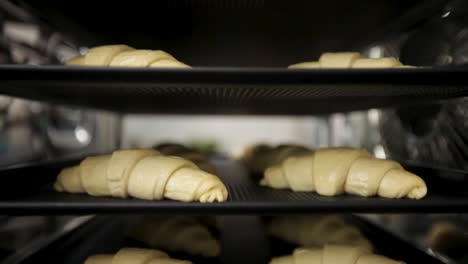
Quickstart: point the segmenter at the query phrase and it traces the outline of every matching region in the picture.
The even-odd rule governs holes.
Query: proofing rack
[[[439,100],[468,95],[468,82],[465,77],[468,73],[468,68],[427,68],[375,69],[297,70],[273,68],[204,68],[182,69],[152,69],[45,66],[4,65],[0,67],[0,93],[4,94],[49,102],[116,111],[123,113],[225,114],[312,114],[345,111],[419,103],[431,100]]]
[[[388,199],[375,197],[367,198],[346,195],[334,197],[326,197],[311,193],[296,193],[286,190],[276,190],[259,186],[250,176],[242,164],[229,160],[219,160],[213,163],[217,166],[218,174],[229,190],[229,198],[227,202],[219,203],[200,203],[196,202],[188,203],[167,200],[157,201],[150,201],[135,199],[124,199],[105,197],[94,197],[83,194],[56,193],[52,188],[52,183],[61,168],[74,162],[18,167],[4,170],[0,174],[5,180],[0,198],[0,210],[6,214],[16,214],[20,215],[45,214],[138,213],[173,214],[181,213],[188,214],[280,214],[303,213],[368,213],[372,212],[387,213],[441,213],[468,212],[468,195],[466,191],[466,172],[434,168],[430,168],[412,165],[405,166],[410,170],[416,173],[425,179],[430,193],[423,200],[399,199]]]

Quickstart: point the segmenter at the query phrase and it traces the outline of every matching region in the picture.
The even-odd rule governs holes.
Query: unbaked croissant
[[[279,165],[269,167],[265,172],[260,184],[274,188],[288,188],[294,191],[316,191],[319,195],[332,196],[345,193],[362,196],[372,196],[376,195],[387,198],[398,198],[407,197],[413,199],[421,199],[427,194],[427,188],[425,182],[419,177],[407,171],[398,163],[394,161],[373,158],[365,149],[341,148],[323,148],[305,155],[290,157]]]
[[[279,145],[274,147],[264,144],[257,144],[259,145],[254,145],[247,148],[242,155],[241,159],[253,173],[263,173],[266,168],[273,165],[278,164],[282,162],[289,157],[303,154],[309,152],[310,150],[302,146],[290,144]]]
[[[105,46],[100,46],[89,49],[86,55],[74,57],[66,62],[65,65],[72,66],[100,66],[123,67],[153,67],[176,68],[190,68],[190,66],[176,60],[173,56],[162,50],[136,50],[133,48],[126,45],[103,45]]]
[[[227,189],[218,177],[201,170],[193,163],[180,157],[160,155],[159,151],[148,149],[135,149],[131,150],[122,150],[114,151],[112,155],[106,155],[90,157],[83,160],[80,165],[63,169],[58,176],[54,186],[55,190],[73,193],[87,193],[94,196],[132,197],[150,200],[159,200],[165,198],[182,201],[221,202],[227,199]]]
[[[209,173],[215,174],[216,170],[215,168],[204,154],[192,148],[187,147],[183,145],[174,143],[166,143],[155,146],[154,148],[159,151],[164,155],[178,156],[186,159],[191,161],[197,165],[201,169]]]
[[[303,248],[299,248],[294,251],[292,255],[284,256],[273,258],[270,262],[270,264],[404,264],[404,262],[394,260],[383,256],[370,253],[367,249],[361,247],[341,245],[328,244],[321,248],[315,248],[311,249]]]
[[[322,54],[319,59],[319,61],[305,62],[290,65],[287,67],[292,69],[307,68],[379,68],[412,67],[410,66],[402,65],[400,61],[393,57],[375,58],[363,58],[359,52],[328,52]]]
[[[218,241],[214,238],[206,227],[197,222],[195,218],[186,216],[174,216],[172,217],[150,217],[146,218],[134,228],[130,232],[129,236],[134,239],[146,243],[152,247],[166,249],[172,252],[176,252],[181,251],[186,252],[192,255],[201,255],[207,257],[211,257],[218,256],[220,251],[220,246]]]
[[[94,255],[89,257],[85,260],[84,264],[191,264],[191,261],[172,259],[164,252],[157,250],[153,249],[135,248],[122,248],[114,255],[108,254],[104,254]]]
[[[270,224],[269,229],[271,234],[288,242],[296,244],[303,247],[321,247],[328,243],[358,246],[371,250],[373,246],[369,240],[363,236],[359,229],[343,221],[339,216],[333,215],[309,215],[305,216],[282,216],[274,217]]]

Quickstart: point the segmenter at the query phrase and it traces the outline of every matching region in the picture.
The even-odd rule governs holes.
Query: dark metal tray
[[[245,114],[312,114],[384,107],[464,96],[468,95],[468,68],[435,68],[351,70],[292,70],[276,68],[213,68],[167,69],[104,68],[82,67],[45,66],[0,65],[0,93],[32,99],[77,106],[111,110],[123,113],[136,113]]]
[[[125,231],[132,223],[132,218],[122,216],[118,217],[109,217],[99,216],[70,233],[32,253],[26,254],[24,258],[15,258],[22,262],[8,262],[8,264],[19,263],[23,264],[32,263],[54,263],[81,264],[89,255],[103,253],[112,253],[125,246],[139,246],[128,240],[125,236]],[[221,245],[221,254],[219,258],[205,259],[186,255],[182,256],[169,252],[172,257],[192,260],[195,263],[223,263],[227,264],[236,263],[256,264],[267,263],[274,256],[290,254],[296,246],[268,237],[263,221],[257,216],[224,216],[222,229],[218,232]],[[444,263],[414,247],[410,244],[393,235],[362,219],[349,215],[344,217],[359,227],[375,246],[376,252],[393,258],[405,261],[409,264],[421,263],[436,264]]]
[[[5,214],[33,215],[38,214],[77,214],[100,213],[146,213],[175,214],[179,213],[190,214],[279,214],[321,212],[350,212],[361,213],[370,212],[391,213],[398,212],[413,213],[420,212],[443,213],[468,212],[467,173],[460,171],[408,165],[407,169],[415,172],[426,180],[430,192],[423,200],[397,199],[387,199],[375,197],[367,198],[346,195],[334,197],[325,197],[312,193],[296,193],[285,190],[276,190],[259,186],[249,175],[243,165],[229,160],[216,160],[215,164],[219,175],[229,190],[229,198],[227,202],[221,203],[186,203],[166,200],[158,201],[150,201],[134,199],[123,199],[107,197],[94,197],[83,194],[56,193],[52,188],[52,183],[61,168],[77,161],[42,164],[23,167],[19,166],[0,171],[0,175],[3,179],[2,190],[0,194],[0,211]]]

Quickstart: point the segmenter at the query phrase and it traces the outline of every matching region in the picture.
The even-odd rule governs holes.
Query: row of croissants
[[[383,256],[374,254],[374,246],[358,228],[338,215],[301,215],[297,216],[276,216],[267,221],[269,235],[289,243],[296,248],[291,255],[275,257],[271,258],[271,264],[299,264],[303,263],[334,264],[350,263],[373,264],[390,264],[403,263]],[[172,259],[167,256],[166,250],[172,254],[183,253],[189,258],[193,256],[201,256],[206,258],[219,257],[221,247],[219,241],[210,230],[215,230],[218,234],[222,227],[222,216],[145,216],[130,229],[127,234],[129,238],[138,241],[151,248],[123,248],[114,255],[108,254],[91,255],[84,264],[145,263],[191,263],[190,261]]]
[[[92,48],[83,56],[78,56],[68,60],[65,64],[71,66],[99,66],[122,67],[139,67],[162,68],[189,68],[191,67],[177,60],[170,54],[161,50],[157,50],[135,49],[127,45],[109,45],[99,46]],[[317,62],[304,62],[291,65],[287,68],[295,69],[300,68],[379,68],[412,67],[403,65],[395,57],[375,58],[365,58],[358,52],[328,52],[322,54]]]
[[[60,172],[54,185],[55,191],[74,193],[85,193],[95,196],[110,196],[123,198],[130,197],[151,200],[169,199],[187,202],[195,201],[206,202],[222,202],[228,199],[228,191],[224,184],[216,174],[216,169],[204,154],[178,144],[166,143],[151,149],[136,149],[118,150],[109,155],[94,156],[84,159],[79,165],[65,168]],[[367,150],[352,148],[322,148],[315,150],[293,145],[282,145],[274,147],[259,144],[247,149],[241,159],[254,174],[263,174],[260,185],[275,189],[288,189],[295,192],[315,192],[320,195],[329,196],[348,194],[367,197],[376,196],[387,198],[399,198],[422,199],[427,193],[427,186],[422,178],[406,170],[397,162],[373,157]]]

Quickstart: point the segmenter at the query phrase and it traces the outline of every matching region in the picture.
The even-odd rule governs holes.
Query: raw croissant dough
[[[162,50],[136,50],[133,48],[126,45],[106,45],[92,48],[83,56],[78,56],[71,59],[66,62],[65,65],[72,66],[90,66],[133,67],[149,67],[172,68],[190,68],[190,66],[176,60],[173,56]]]
[[[201,170],[193,163],[180,157],[160,155],[158,151],[149,149],[135,149],[131,150],[119,150],[110,155],[105,155],[85,158],[78,166],[66,168],[61,171],[54,186],[57,191],[76,193],[87,193],[94,196],[132,197],[150,200],[159,200],[165,198],[187,202],[192,201],[208,202],[225,201],[228,195],[226,188],[218,177]]]
[[[280,216],[273,218],[272,222],[270,223],[269,228],[271,234],[288,242],[296,244],[302,247],[321,247],[328,243],[358,246],[371,250],[373,247],[371,243],[367,238],[363,236],[359,229],[343,221],[339,216],[333,215],[309,215],[305,216]]]
[[[191,264],[191,261],[172,259],[165,253],[161,251],[152,249],[134,248],[122,248],[114,255],[107,254],[95,255],[89,257],[85,260],[84,264],[151,264]]]
[[[404,262],[398,261],[379,255],[373,254],[368,250],[362,247],[329,244],[328,244],[321,248],[308,249],[306,248],[299,248],[294,251],[292,255],[273,258],[270,262],[270,264],[404,264]]]
[[[184,146],[180,144],[172,143],[166,143],[155,146],[154,148],[159,151],[164,155],[169,155],[178,156],[191,161],[197,165],[201,169],[209,173],[213,174],[217,173],[215,167],[211,164],[206,156],[202,153],[194,149]]]
[[[309,68],[393,68],[397,67],[402,68],[411,67],[413,66],[402,65],[400,61],[395,58],[391,57],[377,58],[362,58],[360,52],[338,52],[334,53],[324,53],[320,56],[319,61],[315,62],[304,62],[291,65],[287,67],[292,69]]]
[[[172,252],[176,252],[181,251],[186,252],[192,255],[201,255],[207,257],[211,257],[218,256],[220,252],[220,246],[218,241],[214,238],[206,227],[202,225],[194,218],[186,216],[176,216],[172,217],[150,217],[146,218],[133,229],[130,232],[129,236],[134,239],[145,243],[154,248],[159,248],[166,249]]]
[[[427,188],[425,182],[419,177],[403,169],[397,162],[373,158],[366,150],[349,148],[325,148],[303,155],[290,157],[279,165],[271,166],[265,171],[264,176],[260,183],[261,185],[279,189],[288,188],[294,191],[314,191],[321,195],[333,196],[345,193],[362,196],[372,196],[376,195],[387,198],[398,198],[407,197],[413,199],[421,199],[427,194]]]
[[[254,145],[247,148],[246,149],[240,158],[252,172],[257,173],[263,173],[267,167],[283,162],[287,157],[300,155],[311,151],[303,146],[294,145],[290,144],[280,145],[274,147],[264,144],[257,144],[259,145]]]

